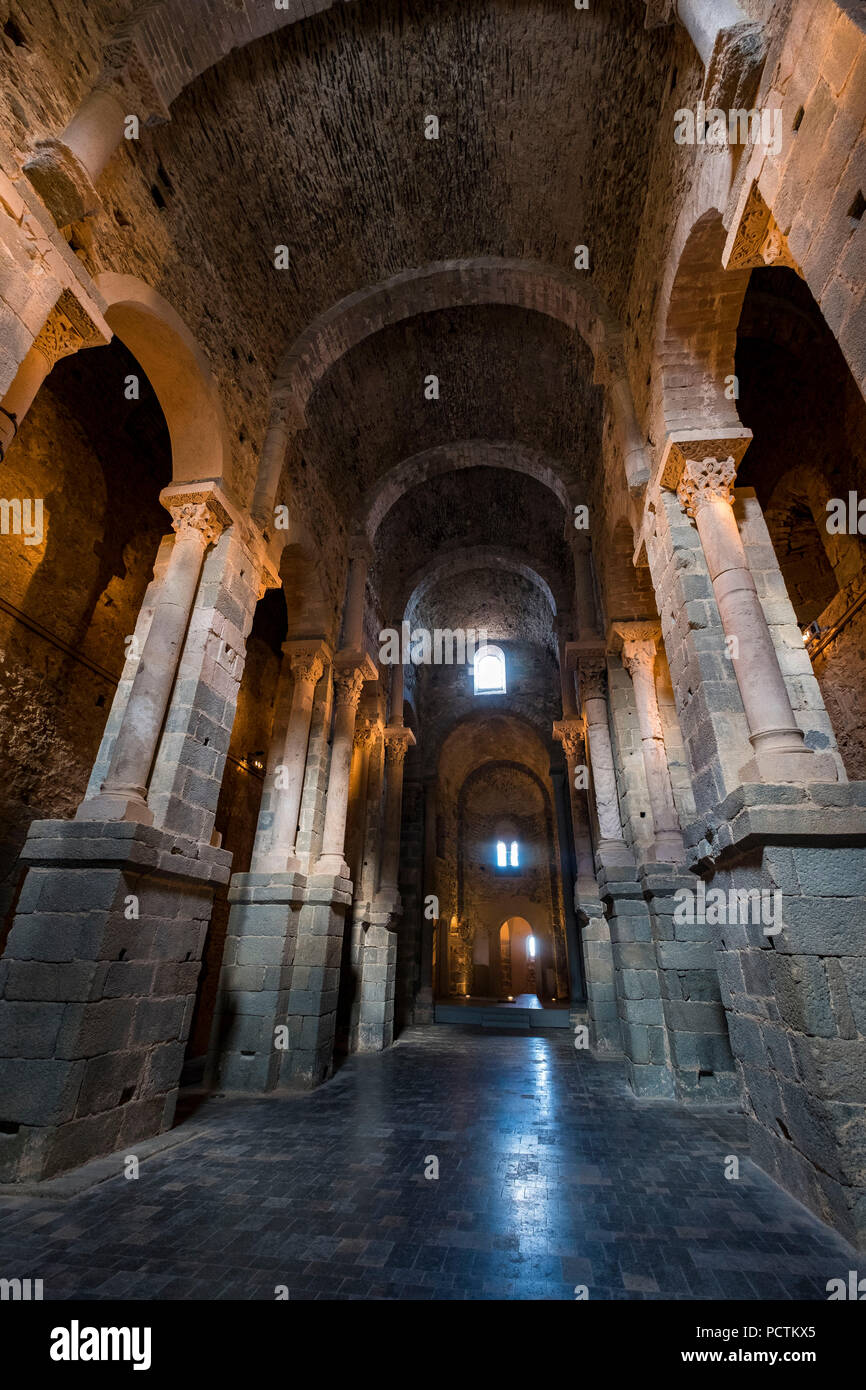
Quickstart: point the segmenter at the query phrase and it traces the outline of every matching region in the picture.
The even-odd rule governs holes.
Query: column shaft
[[[335,671],[335,706],[330,765],[321,851],[316,867],[316,874],[327,874],[348,879],[351,873],[343,858],[348,807],[349,779],[356,713],[364,681],[363,672],[357,668],[349,667]]]
[[[76,819],[134,820],[151,824],[153,816],[146,803],[146,789],[191,612],[207,546],[216,539],[221,528],[206,505],[196,504],[174,507],[173,522],[177,536],[113,750],[108,772],[99,796],[80,805]]]
[[[298,872],[301,866],[296,853],[296,839],[315,689],[323,670],[323,661],[318,649],[303,653],[292,653],[293,643],[287,643],[284,649],[284,658],[294,678],[288,722],[284,731],[275,766],[272,770],[273,784],[270,790],[269,824],[257,834],[250,872]]]

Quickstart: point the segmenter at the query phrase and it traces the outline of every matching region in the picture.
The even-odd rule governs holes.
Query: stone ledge
[[[742,784],[714,809],[685,828],[684,836],[689,867],[697,873],[702,865],[721,863],[726,857],[768,844],[806,845],[815,844],[825,847],[866,847],[866,782],[854,782],[843,784],[810,784],[805,787],[782,784]]]
[[[232,875],[228,895],[228,903],[300,904],[307,901],[307,880],[305,875],[297,873],[283,873],[263,874],[250,873]]]
[[[228,852],[177,834],[132,822],[47,821],[33,822],[20,856],[22,861],[33,867],[86,867],[130,865],[135,871],[160,873],[168,877],[200,882],[227,883],[230,877],[232,855]]]

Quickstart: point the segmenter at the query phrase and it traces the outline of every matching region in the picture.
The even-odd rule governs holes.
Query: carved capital
[[[606,661],[595,659],[585,662],[581,662],[579,666],[579,685],[582,702],[596,698],[607,699],[607,680]]]
[[[225,528],[226,521],[207,502],[190,500],[186,501],[176,500],[169,507],[173,528],[180,538],[194,531],[200,533],[206,546],[216,543]]]
[[[728,239],[723,258],[723,263],[727,269],[738,270],[755,268],[772,265],[781,265],[792,269],[802,277],[802,271],[790,252],[786,239],[759,190],[757,182],[753,182],[740,218],[732,235]]]
[[[290,666],[294,679],[298,682],[313,685],[317,684],[324,670],[324,661],[321,655],[315,654],[308,655],[296,654],[290,657]]]
[[[579,720],[567,720],[555,721],[553,725],[553,737],[561,744],[566,760],[569,765],[579,762],[584,754],[584,746],[585,732],[583,722]]]
[[[736,476],[736,465],[733,457],[724,458],[708,457],[701,460],[687,460],[676,491],[681,506],[690,517],[695,517],[699,508],[709,502],[720,500],[733,505],[733,489]]]
[[[70,289],[64,289],[52,311],[32,345],[47,361],[49,373],[61,358],[71,355],[84,348],[105,344],[105,339]]]
[[[643,672],[653,674],[661,633],[660,624],[653,621],[615,623],[612,630],[621,643],[621,657],[624,665],[633,678]]]
[[[415,737],[411,730],[404,726],[391,725],[385,728],[384,733],[387,763],[391,764],[402,765],[409,747],[414,746],[416,742]]]
[[[360,668],[349,667],[336,670],[334,674],[334,687],[335,705],[349,707],[355,712],[358,708],[365,679],[364,671]]]
[[[661,486],[676,492],[683,472],[688,462],[700,462],[707,459],[725,459],[732,457],[737,470],[751,442],[753,432],[744,425],[739,428],[695,429],[672,432],[668,437],[663,450],[659,480]]]

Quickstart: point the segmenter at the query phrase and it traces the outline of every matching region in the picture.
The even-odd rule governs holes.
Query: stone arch
[[[556,577],[551,574],[545,575],[544,568],[530,564],[493,546],[476,546],[437,555],[410,578],[404,612],[408,612],[413,602],[422,598],[425,592],[445,573],[452,575],[480,568],[499,568],[518,574],[530,581],[539,589],[551,608],[551,620],[555,619],[559,606],[555,595]]]
[[[656,616],[657,611],[651,574],[645,560],[645,552],[640,552],[645,563],[636,563],[635,540],[632,523],[628,515],[611,516],[606,542],[600,549],[600,577],[605,609],[605,624],[617,619],[636,619]]]
[[[751,270],[726,270],[721,261],[727,235],[719,209],[712,205],[693,222],[676,262],[659,344],[663,421],[667,433],[693,429],[697,421],[704,436],[709,432],[744,434],[734,398],[725,394],[726,379],[734,376],[737,326]]]
[[[95,287],[106,303],[105,321],[141,365],[155,391],[167,423],[171,439],[174,483],[210,480],[231,484],[231,453],[228,432],[216,382],[202,350],[182,319],[158,292],[134,276],[106,272],[95,277]]]
[[[617,324],[591,282],[576,279],[577,273],[535,262],[494,257],[439,262],[406,271],[343,298],[316,318],[284,353],[273,384],[271,419],[264,445],[253,505],[256,518],[268,515],[278,485],[289,437],[305,427],[307,405],[321,380],[342,356],[367,338],[405,319],[457,306],[503,305],[543,313],[579,333],[596,359],[604,359],[595,377],[611,387],[612,401],[627,433],[632,432],[633,411]]]
[[[569,494],[562,479],[563,467],[559,462],[537,451],[517,443],[479,439],[462,441],[432,447],[396,464],[368,493],[363,506],[364,524],[368,537],[372,541],[384,517],[406,492],[436,476],[466,468],[491,467],[520,472],[534,478],[552,491],[566,511],[570,510]]]

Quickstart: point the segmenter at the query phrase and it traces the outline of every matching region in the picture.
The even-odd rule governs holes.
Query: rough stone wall
[[[0,739],[5,773],[0,806],[0,921],[7,914],[18,875],[14,865],[32,819],[70,816],[84,794],[162,535],[171,525],[156,499],[160,487],[169,481],[168,440],[160,410],[144,378],[139,402],[124,402],[122,382],[133,361],[120,345],[60,362],[0,465],[0,497],[43,500],[43,543],[31,546],[22,535],[0,535],[0,644]]]

